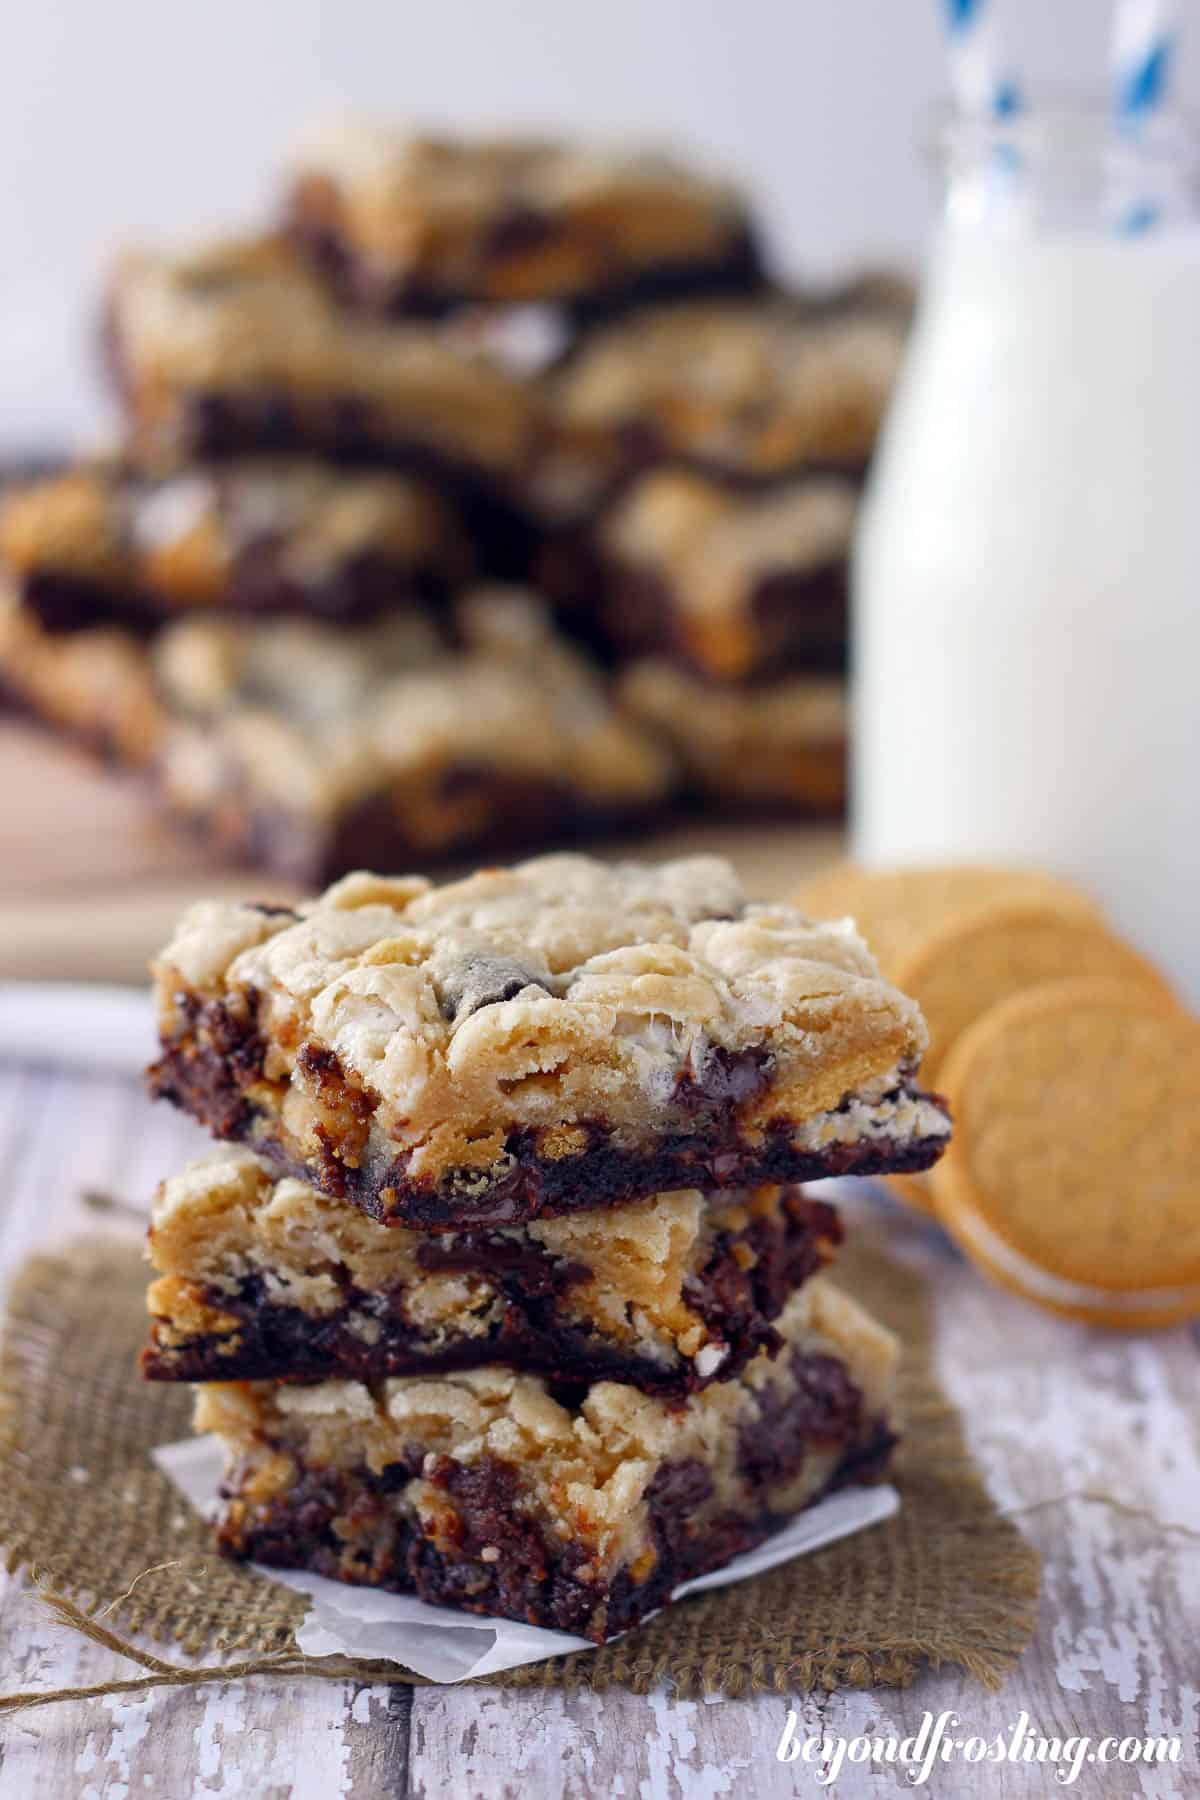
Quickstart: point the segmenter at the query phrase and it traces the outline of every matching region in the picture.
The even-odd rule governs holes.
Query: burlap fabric
[[[1038,1556],[994,1507],[969,1458],[959,1422],[932,1373],[928,1311],[922,1281],[860,1241],[840,1259],[838,1280],[902,1335],[905,1346],[901,1403],[904,1439],[895,1474],[904,1501],[898,1518],[752,1580],[680,1603],[610,1647],[547,1661],[490,1679],[514,1687],[620,1684],[641,1692],[667,1677],[681,1693],[904,1684],[925,1664],[957,1663],[991,1686],[1002,1679],[1032,1633],[1038,1581]],[[7,1333],[0,1359],[0,1539],[9,1569],[30,1568],[103,1625],[103,1642],[118,1632],[177,1645],[191,1658],[233,1653],[246,1673],[302,1662],[291,1635],[306,1605],[300,1597],[215,1554],[204,1526],[150,1461],[150,1449],[188,1433],[189,1390],[141,1381],[134,1362],[143,1336],[146,1271],[135,1248],[118,1239],[88,1239],[63,1254],[36,1256],[18,1275],[10,1293]],[[419,1683],[390,1664],[307,1664],[310,1673]],[[189,1679],[146,1656],[156,1680]]]

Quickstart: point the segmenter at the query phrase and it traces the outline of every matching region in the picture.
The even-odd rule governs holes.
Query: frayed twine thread
[[[0,1715],[69,1700],[98,1698],[118,1694],[137,1694],[163,1687],[195,1686],[268,1674],[336,1679],[368,1677],[373,1681],[411,1682],[414,1678],[406,1673],[381,1674],[348,1658],[321,1658],[319,1665],[299,1651],[284,1650],[259,1657],[224,1663],[187,1667],[162,1659],[130,1642],[99,1622],[104,1615],[92,1616],[55,1588],[37,1570],[30,1570],[31,1581],[38,1599],[59,1623],[149,1673],[93,1684],[27,1691],[0,1696]]]

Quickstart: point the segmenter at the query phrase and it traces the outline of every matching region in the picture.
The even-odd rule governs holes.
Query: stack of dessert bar
[[[17,489],[0,511],[0,682],[17,701],[72,739],[145,774],[160,805],[228,855],[314,882],[368,861],[390,869],[519,840],[543,844],[658,815],[688,794],[828,813],[842,801],[845,561],[856,496],[904,335],[907,294],[877,279],[829,296],[784,295],[768,282],[746,201],[724,182],[660,156],[544,142],[424,139],[381,128],[345,126],[309,137],[296,152],[280,216],[265,233],[174,254],[126,254],[110,284],[103,343],[121,431],[111,454]]]
[[[847,565],[861,482],[899,362],[910,301],[902,285],[876,280],[845,289],[834,301],[776,294],[647,310],[596,331],[578,345],[548,380],[552,451],[536,495],[543,528],[539,564],[546,586],[588,627],[605,660],[616,665],[622,708],[674,747],[693,790],[720,801],[822,813],[837,812],[845,796]]]
[[[728,864],[709,858],[612,867],[564,853],[435,888],[423,879],[353,874],[295,910],[206,902],[190,910],[155,966],[162,1047],[151,1088],[198,1119],[226,1147],[162,1185],[151,1228],[149,1377],[198,1382],[197,1428],[217,1433],[228,1454],[219,1542],[228,1553],[604,1639],[647,1616],[685,1579],[722,1565],[834,1487],[879,1476],[893,1443],[890,1407],[897,1344],[825,1273],[842,1235],[835,1208],[794,1185],[823,1175],[925,1169],[940,1155],[950,1129],[942,1104],[915,1085],[926,1033],[917,1007],[885,982],[847,921],[818,925],[789,907],[747,903]]]

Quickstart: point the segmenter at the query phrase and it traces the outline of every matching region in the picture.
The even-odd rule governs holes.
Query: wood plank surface
[[[372,1688],[328,1681],[264,1681],[58,1705],[0,1720],[0,1795],[5,1800],[243,1795],[268,1797],[403,1796],[490,1800],[644,1796],[667,1800],[818,1793],[817,1767],[775,1760],[790,1709],[803,1731],[831,1737],[910,1736],[926,1714],[956,1713],[959,1735],[1009,1733],[1021,1714],[1046,1736],[1180,1737],[1178,1765],[1084,1766],[1073,1788],[1080,1795],[1171,1800],[1200,1791],[1200,1431],[1196,1328],[1128,1340],[1046,1317],[983,1284],[949,1249],[935,1228],[866,1193],[859,1202],[884,1220],[893,1254],[925,1270],[934,1286],[941,1368],[995,1492],[1047,1558],[1037,1639],[1004,1690],[992,1695],[951,1669],[927,1671],[909,1690],[706,1701],[678,1700],[667,1689],[648,1696]],[[116,1192],[143,1209],[158,1177],[205,1141],[185,1120],[146,1105],[135,1082],[0,1064],[0,1271],[33,1250],[97,1226],[79,1198],[89,1186]],[[0,1688],[104,1681],[127,1671],[111,1656],[52,1623],[20,1580],[0,1591]],[[960,1762],[935,1770],[925,1791],[940,1796],[1040,1797],[1061,1791],[1049,1767],[1035,1762],[970,1767]],[[844,1763],[830,1791],[855,1800],[908,1787],[899,1770]],[[141,1221],[116,1215],[105,1223],[137,1235]]]

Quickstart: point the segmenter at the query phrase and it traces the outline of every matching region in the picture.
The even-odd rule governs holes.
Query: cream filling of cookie
[[[597,1575],[605,1579],[641,1554],[651,1541],[645,1491],[665,1464],[697,1459],[709,1473],[713,1488],[692,1517],[795,1510],[825,1484],[847,1446],[813,1444],[796,1472],[762,1490],[753,1488],[739,1464],[739,1431],[761,1420],[760,1397],[785,1405],[797,1382],[792,1352],[835,1358],[861,1393],[863,1426],[886,1414],[892,1398],[898,1347],[895,1338],[825,1278],[817,1276],[792,1297],[778,1322],[784,1345],[774,1359],[761,1352],[737,1379],[712,1385],[674,1409],[621,1383],[595,1383],[574,1412],[555,1402],[541,1379],[491,1367],[447,1377],[425,1376],[384,1381],[371,1387],[339,1380],[302,1388],[264,1383],[203,1386],[198,1392],[196,1428],[218,1432],[231,1458],[251,1460],[239,1492],[258,1502],[285,1495],[298,1470],[367,1468],[376,1474],[418,1448],[429,1459],[445,1454],[466,1467],[490,1456],[520,1471],[523,1506],[557,1539],[587,1546]],[[396,1496],[434,1528],[448,1506],[445,1494],[417,1477]]]
[[[1004,1283],[1055,1308],[1066,1310],[1088,1309],[1125,1328],[1149,1329],[1163,1322],[1174,1323],[1185,1305],[1200,1308],[1200,1285],[1174,1286],[1125,1292],[1100,1288],[1047,1272],[1001,1237],[977,1210],[959,1204],[954,1211],[954,1236],[986,1264],[990,1264]]]

